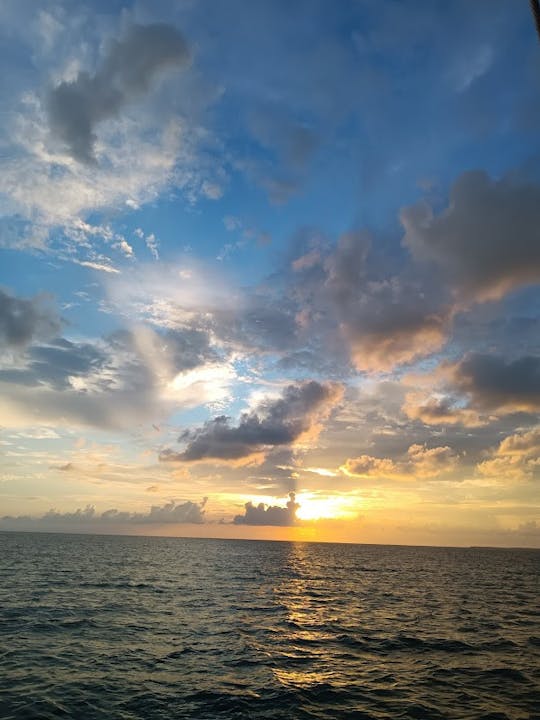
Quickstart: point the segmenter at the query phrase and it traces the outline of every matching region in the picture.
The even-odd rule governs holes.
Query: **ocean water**
[[[4,720],[26,718],[129,719],[212,718],[380,718],[516,720],[540,718],[540,657],[539,552],[522,550],[458,549],[42,534],[0,533],[0,717]]]

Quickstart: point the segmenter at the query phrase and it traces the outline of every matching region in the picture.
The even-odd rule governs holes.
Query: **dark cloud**
[[[93,343],[77,343],[61,338],[28,347],[25,353],[0,369],[0,382],[2,386],[2,398],[8,406],[22,408],[33,417],[59,418],[63,421],[113,429],[146,422],[160,417],[167,402],[162,392],[177,374],[220,359],[206,331],[189,328],[161,334],[146,327],[138,327],[131,331],[121,330]]]
[[[176,371],[189,370],[204,364],[204,363],[218,360],[219,358],[216,348],[211,345],[211,338],[209,333],[205,330],[193,327],[186,327],[181,330],[175,331],[169,331],[164,337],[164,349],[171,353],[173,365]]]
[[[295,317],[296,307],[290,299],[282,297],[279,302],[270,294],[251,292],[246,295],[243,307],[234,316],[226,315],[218,311],[215,315],[215,331],[218,336],[232,343],[246,347],[256,347],[262,350],[281,351],[295,346],[298,341]]]
[[[296,511],[300,506],[295,500],[295,493],[291,491],[286,507],[276,506],[268,506],[263,503],[259,503],[256,507],[251,501],[245,504],[245,511],[243,515],[236,515],[233,520],[233,524],[240,525],[293,526],[296,521]]]
[[[100,369],[106,363],[106,354],[96,346],[88,343],[74,343],[64,339],[58,339],[48,346],[41,346],[33,347],[27,352],[30,360],[29,369],[40,382],[45,382],[58,389],[69,387],[69,378],[85,377]]]
[[[257,492],[261,490],[281,492],[294,492],[296,488],[297,466],[297,459],[298,451],[293,448],[285,447],[276,447],[267,453],[264,461],[257,466],[255,471],[249,466],[249,473],[244,481],[253,488],[253,492]],[[240,469],[234,471],[240,475]]]
[[[125,525],[168,524],[180,523],[201,524],[205,522],[205,506],[208,498],[204,498],[200,503],[189,501],[178,503],[171,501],[161,506],[157,505],[152,506],[148,512],[129,512],[112,509],[99,513],[90,505],[72,512],[58,512],[52,509],[40,517],[22,516],[5,516],[0,519],[2,526],[6,529],[22,529],[27,528],[32,530],[77,529],[82,529],[86,530],[97,529],[105,530]]]
[[[350,346],[352,360],[357,369],[380,371],[424,357],[440,349],[447,339],[451,318],[451,310],[447,307],[434,308],[421,286],[409,283],[399,278],[395,277],[388,280],[369,282],[354,295],[349,295],[347,302],[339,306],[342,331]]]
[[[404,243],[418,260],[434,262],[448,278],[457,292],[467,300],[486,300],[499,298],[513,289],[540,281],[540,187],[507,177],[500,180],[492,180],[484,171],[471,171],[461,175],[451,188],[448,207],[438,215],[424,202],[401,211],[401,219],[406,231]]]
[[[360,230],[342,234],[334,248],[328,248],[323,242],[311,241],[291,263],[290,292],[298,304],[296,318],[306,337],[324,337],[324,346],[333,348],[333,355],[344,345],[348,350],[350,362],[359,370],[383,371],[427,355],[441,348],[447,338],[452,318],[452,310],[443,289],[424,277],[414,275],[412,267],[406,265],[399,274],[392,274],[392,268],[380,261],[369,233]]]
[[[515,360],[507,361],[499,356],[476,353],[472,353],[453,368],[452,378],[459,390],[469,396],[471,404],[480,408],[492,410],[503,409],[508,411],[531,410],[540,410],[540,357],[536,356],[523,357]]]
[[[106,361],[107,357],[105,353],[94,345],[87,343],[73,343],[62,338],[58,338],[46,345],[37,345],[28,349],[26,355],[26,366],[19,368],[12,368],[0,370],[0,381],[29,386],[46,385],[57,390],[63,390],[72,387],[70,378],[83,378],[102,368]]]
[[[18,298],[10,295],[0,289],[0,347],[15,348],[21,348],[29,344],[34,340],[54,336],[60,329],[60,321],[53,311],[47,305],[46,298],[38,296],[30,299]]]
[[[318,429],[317,423],[327,417],[342,395],[341,387],[335,384],[311,381],[288,386],[278,400],[266,400],[260,403],[254,411],[242,414],[238,426],[231,426],[229,417],[219,416],[208,422],[201,428],[187,432],[178,440],[187,442],[187,448],[179,454],[168,450],[161,453],[160,459],[164,461],[194,461],[206,459],[216,459],[233,461],[251,457],[272,447],[292,444],[302,436]]]
[[[446,340],[450,317],[450,309],[442,304],[440,297],[425,279],[417,279],[406,274],[387,276],[369,266],[371,239],[364,231],[343,234],[336,248],[328,257],[325,263],[328,271],[326,283],[343,334],[349,344],[354,365],[359,369],[374,370],[387,370],[398,364],[405,363],[426,355],[440,348]]]
[[[336,248],[327,258],[325,263],[327,271],[326,285],[329,289],[336,304],[340,307],[346,307],[357,298],[361,286],[368,276],[367,260],[371,247],[371,236],[365,231],[346,232],[339,238]],[[300,261],[296,260],[296,268]]]
[[[148,333],[145,339],[141,344],[141,334],[122,329],[113,333],[106,338],[108,344],[117,351],[128,353],[133,359],[138,358],[144,361],[144,344],[157,356],[161,355],[167,357],[173,371],[178,372],[189,370],[209,362],[220,359],[215,347],[212,346],[210,332],[204,328],[187,325],[186,327],[176,330],[170,330],[164,333]]]
[[[122,107],[148,90],[156,76],[168,68],[184,66],[189,60],[189,50],[183,37],[175,27],[164,24],[132,25],[122,39],[113,41],[99,68],[94,75],[81,71],[73,82],[64,81],[49,92],[47,99],[47,108],[50,128],[68,147],[71,155],[80,162],[94,163],[95,128],[101,121],[117,116]]]

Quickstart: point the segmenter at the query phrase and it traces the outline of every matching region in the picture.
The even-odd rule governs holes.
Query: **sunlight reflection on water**
[[[533,551],[418,548],[156,538],[42,535],[1,533],[0,578],[0,717],[5,718],[119,718],[338,718],[471,718],[523,720],[532,717],[538,702],[540,635],[537,602],[539,553]]]

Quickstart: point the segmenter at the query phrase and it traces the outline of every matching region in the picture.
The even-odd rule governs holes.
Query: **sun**
[[[309,492],[301,492],[296,494],[296,501],[299,505],[295,515],[298,520],[306,521],[328,519],[351,519],[357,516],[358,508],[357,509],[358,498],[349,498],[344,496],[330,495],[321,495]]]

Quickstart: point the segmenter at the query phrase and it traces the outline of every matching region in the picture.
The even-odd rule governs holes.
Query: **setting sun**
[[[297,519],[306,521],[324,519],[351,519],[357,516],[358,510],[359,498],[353,498],[338,496],[319,495],[307,492],[301,493],[296,494],[296,500],[299,505],[295,515]]]

